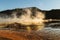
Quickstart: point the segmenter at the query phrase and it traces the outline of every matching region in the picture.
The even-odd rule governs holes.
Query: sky
[[[3,10],[11,9],[20,8],[32,7],[36,7],[43,10],[47,10],[56,9],[60,9],[60,0],[0,0],[0,11]]]

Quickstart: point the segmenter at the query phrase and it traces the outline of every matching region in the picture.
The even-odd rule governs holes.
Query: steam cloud
[[[12,16],[12,17],[9,17],[7,15],[5,16],[5,14],[1,13],[1,15],[0,15],[0,24],[6,24],[7,25],[7,24],[15,23],[16,22],[16,23],[19,23],[24,25],[37,25],[36,29],[37,28],[37,30],[41,30],[44,27],[44,18],[45,18],[45,16],[43,12],[36,8],[23,8],[22,10],[21,9],[16,9],[16,11],[14,11],[12,10],[13,12],[12,11],[10,16]],[[27,27],[27,29],[30,29],[30,27]],[[1,17],[2,14],[4,15]],[[5,18],[3,18],[5,16]],[[9,14],[7,13],[7,14]],[[8,17],[8,18],[7,18]]]

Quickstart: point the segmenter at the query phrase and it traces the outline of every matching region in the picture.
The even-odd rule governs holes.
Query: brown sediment
[[[0,30],[0,37],[7,38],[13,40],[42,40],[42,38],[41,38],[37,35],[34,33],[22,32],[13,31],[9,30]]]

